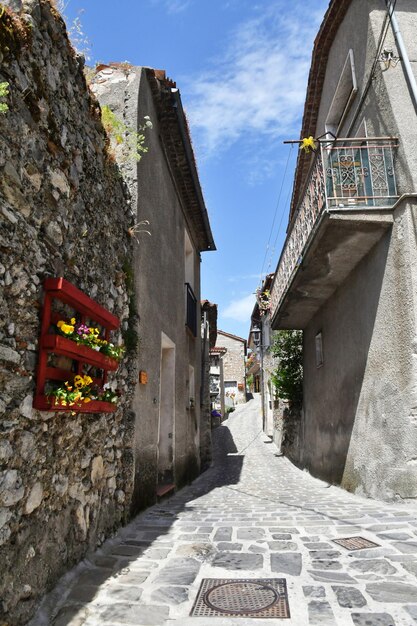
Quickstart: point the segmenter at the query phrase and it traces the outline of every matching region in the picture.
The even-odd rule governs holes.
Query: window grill
[[[186,289],[186,325],[195,338],[197,335],[197,300],[195,295],[189,283],[185,283]]]

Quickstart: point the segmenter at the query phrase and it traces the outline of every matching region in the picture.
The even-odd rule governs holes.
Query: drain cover
[[[349,550],[359,550],[368,548],[379,547],[379,545],[369,540],[365,539],[361,537],[352,537],[348,538],[336,539],[332,542],[336,543]]]
[[[262,618],[286,618],[290,617],[285,579],[203,579],[194,605],[190,615],[195,616],[217,617],[224,616]]]

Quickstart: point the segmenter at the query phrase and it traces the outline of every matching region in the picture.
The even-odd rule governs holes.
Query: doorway
[[[158,486],[169,485],[174,484],[174,446],[175,424],[175,344],[162,332],[161,343],[160,391],[160,399],[158,449]]]

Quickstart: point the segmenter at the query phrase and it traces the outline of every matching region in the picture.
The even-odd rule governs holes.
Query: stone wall
[[[64,572],[126,519],[131,498],[133,467],[131,449],[134,419],[128,408],[136,374],[134,357],[125,357],[115,377],[123,396],[115,413],[103,415],[48,413],[32,409],[42,302],[42,284],[46,277],[63,276],[121,319],[123,332],[128,329],[132,246],[128,230],[132,223],[129,197],[107,147],[107,139],[101,124],[99,106],[87,89],[83,73],[83,62],[70,47],[63,22],[48,0],[26,0],[19,16],[6,12],[0,17],[0,82],[9,82],[8,111],[0,116],[0,191],[1,227],[0,404],[1,419],[0,432],[0,623],[16,625],[26,623],[39,597]],[[119,342],[120,332],[112,337]]]
[[[243,385],[243,390],[235,389],[234,403],[242,403],[246,401],[245,390],[245,341],[222,332],[218,330],[217,347],[224,347],[228,349],[223,358],[224,372],[224,381],[235,381],[239,384]],[[229,389],[225,388],[226,394]]]

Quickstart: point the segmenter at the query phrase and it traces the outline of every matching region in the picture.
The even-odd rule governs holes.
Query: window
[[[326,132],[330,132],[336,136],[341,128],[344,121],[355,96],[358,90],[357,85],[355,70],[353,51],[350,49],[347,56],[332,102],[329,109],[325,124]]]
[[[192,243],[187,231],[185,229],[184,236],[184,251],[185,273],[185,283],[188,283],[194,291],[194,251]]]
[[[320,331],[315,337],[315,348],[316,362],[316,366],[319,367],[323,365],[324,364],[323,351],[322,332]]]
[[[225,389],[237,388],[237,381],[225,381],[224,384]]]

